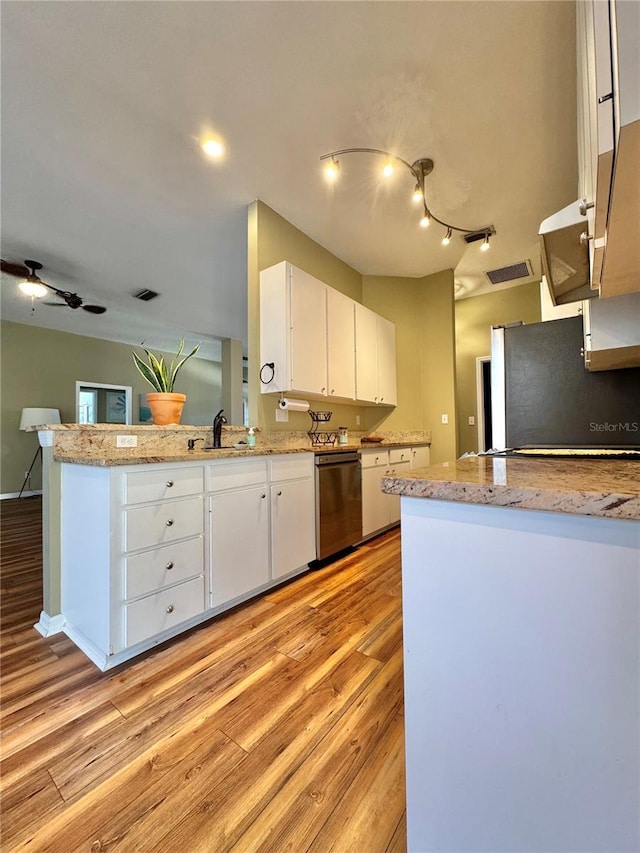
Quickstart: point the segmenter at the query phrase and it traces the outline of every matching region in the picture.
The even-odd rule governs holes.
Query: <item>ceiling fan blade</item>
[[[31,273],[29,269],[24,265],[12,262],[6,261],[4,259],[0,259],[1,267],[1,272],[11,275],[23,278],[29,277]]]
[[[106,312],[107,310],[105,307],[96,305],[82,305],[83,310],[96,315],[102,314]]]

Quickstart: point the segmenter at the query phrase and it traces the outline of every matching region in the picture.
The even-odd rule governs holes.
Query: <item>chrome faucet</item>
[[[224,409],[221,409],[214,418],[213,423],[213,447],[217,448],[221,447],[221,440],[222,426],[227,423],[227,419],[223,416]]]

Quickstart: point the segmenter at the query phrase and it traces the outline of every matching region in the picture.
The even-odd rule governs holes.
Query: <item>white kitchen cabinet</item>
[[[397,400],[396,377],[395,326],[391,322],[284,260],[260,273],[260,376],[262,393],[293,393],[315,399],[334,399],[347,402],[381,405],[395,405]]]
[[[429,466],[430,447],[421,447],[413,448],[408,446],[401,448],[366,450],[361,451],[363,534],[364,539],[400,522],[400,496],[382,493],[381,482],[383,477],[396,476],[401,477],[414,468]]]
[[[272,458],[222,460],[212,464],[209,469],[211,495],[209,500],[210,516],[211,604],[214,608],[230,602],[236,603],[269,586],[273,580],[282,578],[304,569],[315,556],[315,515],[313,469],[313,454],[286,454]],[[246,531],[246,535],[239,535],[239,531]]]
[[[196,623],[206,611],[204,547],[203,466],[176,464],[103,468],[70,464],[62,464],[62,611],[67,635],[102,669],[112,666]]]
[[[411,447],[411,469],[414,470],[418,468],[430,466],[430,448],[427,446],[423,446],[419,447]]]
[[[640,291],[610,299],[587,300],[584,304],[584,347],[585,365],[591,372],[640,366]]]
[[[271,579],[278,579],[288,576],[315,559],[315,499],[314,462],[312,454],[305,454],[304,457],[295,455],[276,457],[269,460],[270,477],[271,543]]]
[[[211,606],[216,607],[239,598],[249,592],[265,586],[269,581],[269,517],[268,490],[266,483],[257,487],[249,487],[213,495],[209,499],[211,546]]]
[[[386,405],[397,405],[396,357],[395,346],[395,325],[362,305],[356,303],[355,311],[356,379],[356,396],[358,401]]]
[[[640,243],[638,227],[640,212],[640,183],[637,178],[640,155],[640,3],[615,0],[588,0],[577,5],[579,187],[581,195],[594,205],[587,213],[585,229],[593,238],[589,243],[592,287],[598,288],[601,299],[640,291]]]
[[[327,309],[325,284],[297,267],[285,261],[260,272],[260,367],[273,363],[273,369],[264,366],[261,374],[262,392],[295,392],[312,396],[327,396],[327,330],[326,325]]]
[[[327,367],[328,395],[333,398],[356,399],[355,365],[355,301],[329,286],[326,290],[327,304]]]

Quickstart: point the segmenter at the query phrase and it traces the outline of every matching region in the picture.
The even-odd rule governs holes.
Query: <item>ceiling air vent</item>
[[[149,301],[155,298],[159,295],[158,293],[149,289],[143,289],[138,292],[134,294],[134,298],[144,301]]]
[[[499,284],[512,281],[519,279],[532,277],[533,273],[530,261],[526,260],[502,268],[486,271],[485,274],[492,284]]]

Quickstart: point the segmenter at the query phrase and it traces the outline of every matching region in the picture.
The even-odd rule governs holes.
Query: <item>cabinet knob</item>
[[[167,606],[166,611],[169,615],[170,614],[174,611],[174,606],[171,604]]]
[[[166,522],[166,526],[170,527],[171,526],[174,524],[174,520],[172,519],[168,519]]]
[[[169,479],[166,483],[166,487],[170,488],[171,487],[174,485],[174,481],[170,480]]]
[[[382,396],[380,399],[380,402],[383,402],[384,400],[384,399]]]
[[[171,570],[174,566],[174,565],[173,561],[169,561],[166,565],[166,570]]]
[[[261,496],[262,499],[265,499],[266,497],[266,493],[262,493]]]
[[[326,387],[322,387],[321,392],[322,393],[324,394],[326,390]]]
[[[282,495],[282,491],[280,490],[276,492],[277,496],[281,496]]]

